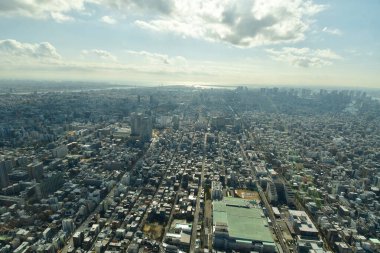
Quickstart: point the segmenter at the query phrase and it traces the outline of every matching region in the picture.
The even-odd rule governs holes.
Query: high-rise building
[[[62,230],[67,233],[70,234],[74,231],[75,227],[74,223],[72,219],[63,219],[62,222]]]
[[[144,140],[150,140],[152,136],[152,120],[150,116],[146,116],[142,118],[141,127],[140,137]]]
[[[290,187],[289,187],[285,185],[285,197],[286,201],[289,206],[294,206],[295,204],[295,194]]]
[[[138,129],[139,121],[138,123],[139,118],[137,114],[137,113],[134,112],[130,114],[130,119],[131,131],[131,135],[134,136],[138,136],[139,134],[139,127]]]
[[[266,192],[268,197],[268,201],[273,204],[277,203],[278,199],[277,191],[276,190],[276,186],[273,181],[269,181],[267,184]]]
[[[4,161],[0,161],[0,189],[7,187],[9,184],[9,180],[7,168],[6,169],[5,163]]]
[[[84,237],[83,232],[77,232],[73,235],[73,239],[74,247],[76,248],[81,247]]]
[[[132,113],[130,117],[131,123],[131,135],[134,136],[138,136],[143,140],[149,140],[152,136],[152,132],[153,124],[151,116],[145,115],[141,113]]]
[[[172,118],[173,129],[177,130],[179,129],[180,121],[180,120],[178,115],[174,115]]]
[[[30,179],[37,179],[35,180],[40,181],[43,177],[43,166],[42,162],[36,162],[29,164],[27,167]]]
[[[149,97],[149,101],[151,105],[154,103],[154,99],[153,95],[150,95]]]

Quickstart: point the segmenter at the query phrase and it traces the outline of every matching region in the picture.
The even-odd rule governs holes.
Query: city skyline
[[[380,35],[376,26],[380,20],[377,14],[380,9],[380,2],[372,0],[364,3],[356,1],[260,1],[214,1],[146,0],[142,1],[128,0],[92,0],[50,1],[44,4],[34,1],[6,1],[0,4],[0,79],[51,80],[96,81],[119,83],[164,84],[247,85],[271,85],[364,87],[379,88],[377,72],[380,67]]]

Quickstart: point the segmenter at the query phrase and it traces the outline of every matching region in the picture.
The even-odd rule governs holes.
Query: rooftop
[[[265,242],[273,243],[274,242],[268,226],[267,220],[261,208],[252,206],[249,202],[243,199],[229,197],[225,197],[222,201],[213,201],[213,209],[214,225],[219,224],[226,224],[228,227],[229,236],[238,240],[245,240]]]

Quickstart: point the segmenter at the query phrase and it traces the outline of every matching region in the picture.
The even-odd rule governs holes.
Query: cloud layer
[[[179,64],[183,64],[186,63],[186,59],[183,57],[182,56],[170,57],[169,56],[165,54],[153,53],[145,51],[136,51],[128,50],[127,52],[128,54],[138,56],[143,57],[151,63],[157,64],[155,63],[161,64],[161,63],[169,65]]]
[[[280,50],[268,49],[267,52],[276,60],[289,63],[295,66],[302,67],[321,67],[327,65],[332,65],[333,61],[342,59],[342,57],[329,49],[317,49],[303,48],[285,47]]]
[[[333,35],[337,35],[339,36],[343,34],[342,31],[336,28],[332,28],[324,27],[322,30],[323,32],[328,33]]]
[[[109,24],[113,25],[111,24],[116,24],[117,22],[117,20],[109,16],[103,16],[100,20],[105,23]]]
[[[117,61],[117,60],[116,56],[115,56],[109,52],[104,50],[98,49],[93,49],[91,50],[82,50],[81,55],[85,57],[95,58],[99,58],[103,60],[113,61]]]
[[[51,18],[58,22],[71,21],[75,19],[70,15],[73,12],[82,13],[86,13],[86,9],[89,4],[94,4],[109,8],[116,9],[123,12],[148,11],[155,13],[169,14],[171,12],[172,4],[172,0],[47,0],[11,0],[13,1],[5,0],[0,2],[0,16],[23,16],[38,19],[46,19]],[[110,20],[106,17],[105,23]]]
[[[0,40],[0,55],[7,58],[21,58],[25,59],[25,58],[41,60],[56,60],[62,58],[57,52],[54,46],[53,46],[48,42],[44,42],[35,44],[25,43],[10,39],[5,40]]]
[[[80,51],[80,57],[76,59],[63,59],[54,46],[48,42],[34,43],[26,43],[11,39],[0,40],[0,67],[18,68],[31,69],[49,69],[54,68],[62,70],[73,69],[87,71],[91,69],[110,70],[117,70],[134,69],[143,72],[161,72],[165,73],[182,72],[187,72],[188,64],[187,60],[181,56],[170,56],[165,54],[143,51],[137,51],[127,50],[123,52],[129,55],[127,61],[119,60],[115,55],[108,51],[101,49],[88,49]]]
[[[0,1],[0,15],[7,16],[17,15],[35,18],[51,18],[58,22],[73,21],[72,12],[85,13],[88,4],[96,4],[109,9],[114,9],[123,14],[136,17],[135,24],[142,28],[155,31],[176,33],[181,36],[220,42],[242,47],[251,47],[261,45],[295,42],[303,40],[306,32],[309,28],[314,16],[325,8],[325,6],[316,4],[311,0],[294,0],[290,1],[276,0],[149,0],[60,0],[44,1],[43,5],[40,0],[16,0],[14,1]],[[102,16],[101,21],[110,24],[117,23],[114,19],[108,16]]]
[[[24,16],[32,18],[41,19],[51,18],[58,22],[61,22],[73,20],[74,19],[70,16],[66,14],[73,11],[84,11],[86,2],[93,2],[90,0],[53,0],[49,1],[33,0],[13,0],[11,1],[0,1],[0,16]]]
[[[168,15],[172,12],[174,5],[174,1],[172,0],[96,0],[91,2],[97,2],[95,3],[113,8],[114,8],[120,11],[129,11],[133,10],[134,11],[139,10],[145,12],[159,13],[160,14]]]
[[[242,47],[249,47],[287,42],[294,42],[303,40],[312,20],[313,16],[324,9],[324,6],[315,4],[311,1],[295,0],[291,1],[275,0],[211,0],[207,1],[199,0],[173,0],[173,6],[170,13],[166,15],[159,15],[154,18],[143,20],[137,20],[136,23],[140,27],[157,31],[172,32],[184,36],[222,42]]]

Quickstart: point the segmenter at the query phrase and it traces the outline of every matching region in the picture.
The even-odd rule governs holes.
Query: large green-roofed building
[[[214,247],[218,249],[246,251],[269,252],[275,252],[275,245],[270,231],[268,225],[267,219],[260,207],[254,206],[248,201],[243,199],[229,197],[225,197],[222,201],[213,201],[213,231]]]

